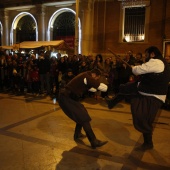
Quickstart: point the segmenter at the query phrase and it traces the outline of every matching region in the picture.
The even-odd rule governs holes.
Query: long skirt
[[[137,95],[131,99],[131,109],[133,120],[133,122],[135,129],[143,133],[152,133],[153,129],[153,123],[155,119],[156,115],[161,107],[163,103],[162,101],[154,97],[149,96],[145,96],[138,94],[140,95]]]
[[[83,104],[82,104],[78,101],[75,100],[71,98],[70,94],[66,94],[68,93],[64,91],[60,92],[59,95],[58,102],[61,108],[66,115],[71,119],[77,123],[81,124],[81,125],[85,123],[86,122],[92,121],[91,120],[91,118],[88,113],[86,109]]]

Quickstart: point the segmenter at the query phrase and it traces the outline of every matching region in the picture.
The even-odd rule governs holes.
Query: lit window
[[[134,7],[128,8],[124,8],[124,23],[123,40],[125,42],[143,42],[145,38],[145,7]]]

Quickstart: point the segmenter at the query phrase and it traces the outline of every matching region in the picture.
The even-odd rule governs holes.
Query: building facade
[[[60,0],[57,1],[53,0],[23,0],[22,2],[15,0],[7,0],[4,2],[0,2],[0,17],[1,39],[1,45],[14,45],[17,41],[17,34],[16,29],[19,22],[24,16],[30,16],[35,24],[35,41],[45,41],[54,40],[53,36],[54,32],[54,23],[61,13],[69,12],[75,15],[75,28],[74,43],[75,53],[80,53],[84,55],[94,54],[94,55],[99,53],[105,56],[110,55],[108,48],[112,49],[117,54],[123,54],[130,50],[134,53],[141,52],[143,53],[146,48],[153,45],[158,47],[162,51],[163,55],[170,55],[170,0],[143,0],[142,5],[140,6],[134,4],[129,8],[137,7],[137,10],[142,7],[144,7],[144,25],[140,24],[143,28],[143,33],[139,35],[143,37],[142,41],[127,41],[125,35],[125,31],[129,29],[129,27],[125,28],[126,14],[126,8],[122,6],[122,0],[64,0],[66,1]],[[134,26],[140,23],[138,18],[135,23],[131,22],[129,24]],[[134,38],[133,31],[130,36]],[[135,31],[140,31],[139,26]],[[133,17],[135,15],[128,15]]]

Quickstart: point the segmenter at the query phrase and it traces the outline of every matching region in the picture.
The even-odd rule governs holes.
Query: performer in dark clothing
[[[80,103],[78,99],[81,96],[88,91],[90,91],[94,92],[98,90],[103,91],[107,91],[107,87],[104,83],[100,83],[99,80],[101,73],[98,69],[93,69],[93,70],[81,73],[75,77],[67,84],[65,88],[60,90],[59,94],[59,98],[58,101],[60,106],[65,114],[76,123],[74,138],[75,141],[84,136],[81,132],[82,128],[83,128],[87,136],[87,137],[91,144],[91,146],[94,150],[97,146],[98,147],[102,146],[108,142],[106,141],[101,141],[97,139],[92,129],[90,124],[91,118],[83,104]]]
[[[137,75],[141,75],[140,76],[137,82],[120,85],[120,89],[119,94],[112,99],[109,100],[107,97],[106,100],[110,109],[114,107],[117,103],[121,101],[124,97],[129,95],[131,98],[131,109],[133,120],[134,127],[143,134],[144,142],[140,148],[140,149],[144,150],[151,149],[153,148],[152,135],[153,128],[152,125],[155,119],[157,113],[160,108],[165,101],[168,88],[168,84],[170,81],[170,70],[167,63],[162,56],[161,53],[157,47],[152,46],[145,50],[146,56],[146,63],[136,66],[132,66],[132,70],[133,74]]]

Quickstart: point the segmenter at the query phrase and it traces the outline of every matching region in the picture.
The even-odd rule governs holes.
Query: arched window
[[[31,16],[27,15],[25,16],[23,16],[19,21],[16,28],[16,42],[19,43],[25,41],[35,41],[36,39],[36,26],[34,21]]]
[[[53,40],[65,40],[65,41],[70,47],[74,48],[75,31],[75,15],[71,12],[64,12],[62,13],[58,16],[57,17],[55,21],[54,20],[53,31]]]

